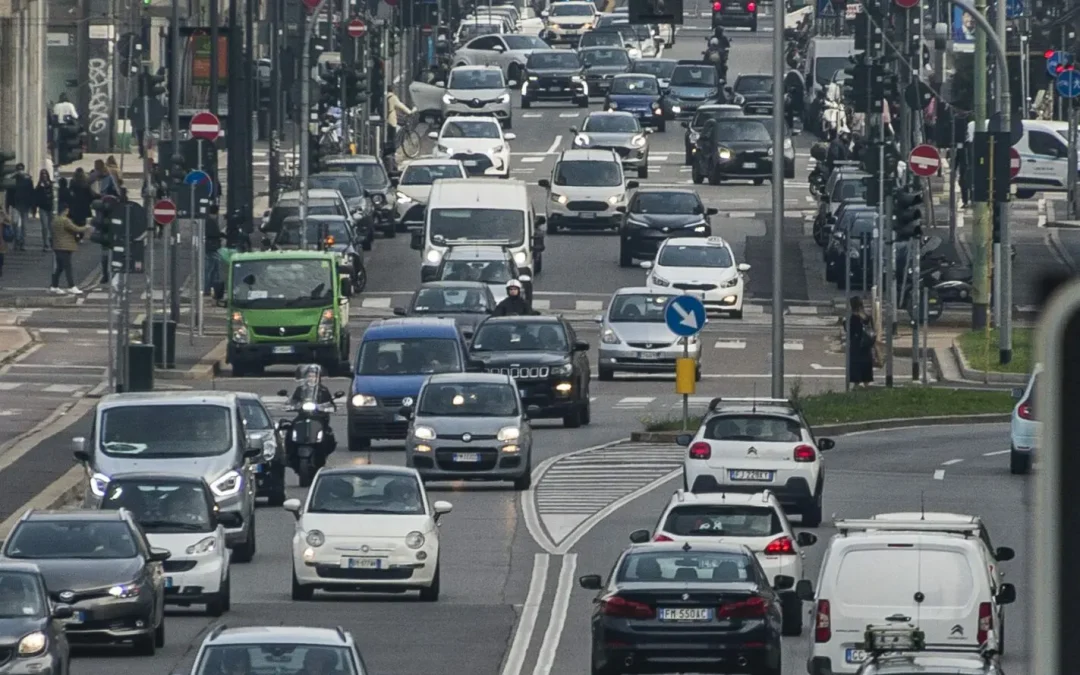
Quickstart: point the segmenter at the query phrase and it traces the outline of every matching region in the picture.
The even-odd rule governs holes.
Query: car
[[[741,97],[740,102],[747,115],[772,115],[774,103],[773,88],[773,75],[755,75],[739,74],[731,87],[737,97]]]
[[[845,274],[850,275],[849,281],[854,282],[857,287],[862,288],[862,279],[867,276],[867,289],[874,279],[873,264],[873,234],[877,225],[877,208],[860,205],[864,208],[851,208],[847,209],[832,233],[824,252],[826,282],[836,282],[839,288],[845,288]],[[863,265],[869,259],[870,266]]]
[[[674,338],[666,324],[664,315],[668,302],[682,294],[678,292],[636,287],[618,289],[611,297],[606,312],[594,318],[600,326],[600,338],[598,360],[598,376],[601,381],[612,381],[617,372],[670,374],[674,372],[676,359],[686,357],[696,359],[696,379],[700,381],[700,340],[693,335],[687,341],[682,338]]]
[[[444,480],[510,480],[518,491],[530,489],[531,485],[532,432],[527,411],[521,400],[515,381],[505,374],[461,373],[432,375],[425,383],[414,405],[402,411],[411,421],[405,454],[406,466],[415,468],[424,482]]]
[[[582,108],[588,108],[589,92],[580,59],[575,52],[560,50],[551,50],[546,52],[532,52],[525,63],[525,70],[521,93],[521,107],[528,110],[534,102],[541,101],[562,100],[569,101]]]
[[[789,513],[802,515],[802,527],[817,528],[821,523],[825,472],[823,453],[835,447],[834,440],[825,438],[817,439],[802,414],[789,400],[765,398],[717,398],[710,402],[708,411],[695,434],[685,434],[679,437],[680,444],[689,447],[684,464],[684,488],[696,492],[720,491],[733,492],[758,492],[768,488]]]
[[[630,71],[632,73],[650,74],[656,76],[660,85],[662,91],[666,94],[669,87],[671,77],[678,63],[676,59],[656,58],[643,58],[634,61]]]
[[[631,24],[626,17],[614,16],[614,21],[599,23],[593,31],[617,31],[621,33],[632,56],[635,59],[656,57],[663,42],[655,28],[651,26],[642,24]]]
[[[532,278],[521,272],[506,248],[495,246],[464,245],[451,247],[440,263],[435,276],[435,281],[477,281],[486,285],[496,304],[507,297],[506,283],[515,278],[523,284],[525,298],[531,303],[532,291]]]
[[[248,392],[236,392],[244,425],[253,442],[261,439],[262,453],[255,465],[256,483],[256,497],[266,497],[270,506],[280,506],[286,498],[286,470],[285,443],[262,399],[256,394]]]
[[[489,317],[478,326],[472,340],[470,355],[486,372],[508,375],[514,380],[531,419],[561,418],[567,428],[576,428],[591,422],[590,390],[591,376],[587,352],[590,344],[579,339],[571,324],[560,316],[509,316],[505,317]]]
[[[1010,440],[1010,470],[1012,474],[1028,474],[1031,470],[1035,453],[1039,448],[1042,429],[1036,410],[1036,401],[1040,376],[1043,369],[1041,364],[1036,364],[1028,382],[1024,387],[1013,389],[1013,396],[1017,401],[1011,417]]]
[[[728,313],[732,318],[742,319],[745,291],[745,273],[749,271],[750,265],[743,263],[736,264],[733,250],[723,237],[713,236],[704,238],[683,236],[666,239],[661,243],[654,260],[641,262],[641,267],[649,271],[646,281],[646,287],[660,289],[673,289],[701,294],[707,311]]]
[[[444,118],[453,117],[488,116],[495,118],[507,129],[512,128],[512,114],[510,90],[501,69],[493,66],[459,66],[450,71],[446,87],[446,91],[442,98]]]
[[[544,22],[544,27],[540,33],[540,37],[549,44],[576,44],[584,32],[590,31],[599,15],[594,2],[568,1],[552,4],[550,8],[542,11],[540,15]]]
[[[658,79],[654,75],[627,73],[616,75],[613,79],[604,104],[605,110],[630,112],[645,126],[651,126],[662,132],[666,130],[666,120],[661,101],[662,94]]]
[[[686,188],[647,188],[634,191],[626,208],[622,206],[623,220],[620,226],[620,240],[619,261],[620,267],[631,267],[635,259],[653,260],[661,243],[672,237],[710,237],[712,232],[710,217],[718,213],[718,209],[705,207],[696,191]]]
[[[399,229],[405,230],[418,229],[423,227],[425,213],[432,186],[436,180],[452,178],[467,178],[468,174],[460,160],[420,158],[412,161],[405,166],[400,177],[392,179],[397,190],[397,203],[396,207]]]
[[[129,511],[54,511],[29,509],[20,516],[0,550],[0,565],[13,562],[35,565],[41,572],[51,603],[68,606],[73,612],[64,621],[64,632],[71,643],[108,644],[128,643],[140,655],[152,655],[165,644],[165,577],[161,565],[171,557],[169,551],[151,546]]]
[[[30,562],[0,561],[0,591],[4,600],[4,606],[0,611],[0,639],[6,646],[5,660],[0,672],[12,675],[65,675],[70,672],[70,648],[64,625],[75,616],[71,605],[59,602],[51,602],[44,578],[39,568]]]
[[[761,119],[744,117],[714,120],[706,123],[697,141],[691,164],[691,176],[694,183],[700,184],[707,180],[710,185],[718,185],[726,180],[750,180],[757,186],[772,178],[772,166],[775,162],[771,128]],[[784,176],[789,179],[794,177],[794,151],[790,138],[786,138],[783,150]]]
[[[444,500],[431,503],[417,469],[384,465],[356,465],[343,468],[321,468],[304,500],[288,499],[283,506],[296,517],[296,526],[292,541],[292,599],[298,601],[312,600],[315,590],[345,592],[399,592],[417,590],[421,601],[434,602],[440,597],[440,555],[439,519],[452,510],[452,505]]]
[[[626,203],[628,190],[636,189],[639,185],[637,181],[626,181],[619,156],[610,150],[575,149],[563,151],[559,156],[552,170],[551,178],[539,180],[538,185],[546,190],[548,198],[546,202],[548,231],[554,234],[563,229],[617,229],[622,218],[616,208]]]
[[[629,72],[632,62],[628,52],[625,48],[613,47],[589,47],[578,51],[578,55],[583,68],[584,75],[588,88],[588,94],[592,97],[605,97],[610,90],[613,80],[616,75]]]
[[[693,160],[693,151],[697,143],[701,130],[709,120],[733,117],[743,117],[745,114],[741,106],[733,104],[709,104],[698,107],[691,120],[682,122],[682,126],[686,129],[684,140],[685,164],[690,165]]]
[[[823,240],[821,245],[827,250],[832,234],[843,231],[837,228],[837,223],[844,220],[846,214],[853,213],[857,211],[865,211],[867,207],[866,201],[862,196],[842,199],[834,212],[830,212],[833,205],[828,202],[822,202],[819,206],[818,212],[815,216],[814,229],[815,236],[820,236]],[[819,223],[821,223],[819,231]]]
[[[505,34],[514,32],[516,27],[515,23],[510,17],[500,13],[487,12],[486,7],[481,10],[477,10],[462,18],[462,23],[486,22],[497,26],[497,30],[492,32]]]
[[[509,86],[513,87],[522,84],[528,58],[534,53],[539,52],[543,53],[552,51],[551,47],[537,36],[504,34],[497,34],[476,38],[468,42],[454,52],[453,61],[455,66],[472,65],[497,66],[502,70]]]
[[[885,625],[869,626],[863,641],[867,646],[868,657],[859,668],[856,675],[908,675],[912,673],[947,673],[953,675],[1004,675],[1000,665],[999,653],[990,641],[983,648],[951,649],[926,644],[925,633],[912,626]]]
[[[626,48],[630,54],[632,59],[640,56],[640,53],[634,54],[638,51],[630,44],[626,40],[617,30],[599,30],[595,29],[583,34],[579,40],[577,46],[577,50],[593,47],[607,47]]]
[[[834,170],[831,174],[825,190],[826,197],[823,201],[820,216],[828,223],[831,217],[831,222],[835,223],[838,211],[844,202],[852,202],[865,203],[867,194],[867,182],[863,179],[870,178],[869,174],[856,170]]]
[[[436,141],[433,157],[460,160],[470,176],[483,175],[509,179],[510,167],[510,149],[507,142],[517,137],[511,132],[504,132],[499,122],[494,118],[476,118],[455,116],[446,118],[439,132],[429,132],[428,137]]]
[[[353,228],[339,216],[309,216],[304,222],[298,217],[287,218],[281,229],[275,235],[268,248],[272,250],[289,251],[331,251],[337,254],[339,258],[338,268],[343,276],[348,277],[353,295],[361,293],[366,286],[367,278],[362,248],[356,239]]]
[[[407,306],[394,308],[394,314],[398,316],[410,316],[448,318],[454,320],[465,339],[471,339],[477,325],[493,311],[496,304],[489,285],[479,282],[467,282],[432,281],[422,284],[413,294]]]
[[[779,592],[789,590],[796,581],[789,575],[769,579],[752,552],[740,543],[653,542],[629,546],[617,559],[605,583],[599,574],[581,576],[578,583],[584,590],[596,591],[591,620],[591,672],[595,675],[667,672],[673,669],[692,671],[751,672],[761,675],[780,675],[782,609]]]
[[[396,197],[396,191],[381,161],[373,155],[343,155],[326,157],[322,161],[327,170],[353,172],[375,207],[375,227],[382,230],[387,238],[393,238],[397,231],[394,220]]]
[[[643,128],[635,115],[630,112],[591,112],[585,119],[580,129],[571,126],[570,130],[573,135],[572,147],[582,149],[612,150],[620,157],[624,171],[636,171],[639,179],[649,178],[649,136],[654,130],[650,128]]]
[[[288,669],[314,673],[332,673],[336,675],[370,675],[371,671],[366,666],[353,635],[339,626],[335,628],[279,625],[268,626],[252,625],[231,627],[221,623],[212,627],[200,644],[189,675],[217,675],[228,672],[251,672],[253,664],[273,663],[283,665]]]
[[[299,217],[300,207],[300,191],[289,191],[281,194],[271,208],[265,212],[259,229],[263,237],[272,239],[281,228],[286,219]],[[353,214],[341,192],[336,189],[308,189],[307,216],[323,215],[336,216],[352,221]]]
[[[169,551],[171,557],[162,564],[165,575],[165,603],[186,607],[195,604],[204,604],[208,615],[218,617],[231,608],[231,582],[228,550],[225,543],[225,527],[239,527],[241,517],[235,512],[218,512],[210,486],[202,478],[180,474],[130,473],[113,476],[105,496],[100,503],[100,509],[126,509],[142,529],[152,547]]]
[[[489,35],[502,33],[505,28],[505,20],[501,17],[488,16],[481,17],[474,17],[469,21],[461,23],[454,38],[454,44],[460,46],[468,43],[476,38]]]
[[[347,172],[320,172],[309,177],[309,189],[335,189],[341,193],[353,215],[352,224],[356,231],[356,239],[362,243],[363,250],[371,250],[374,236],[375,209],[373,203],[366,195],[355,175]]]
[[[711,24],[713,28],[718,26],[733,27],[745,27],[756,33],[758,29],[758,1],[752,0],[714,0],[712,4],[712,15]]]
[[[785,122],[784,136],[781,155],[783,160],[783,175],[785,179],[790,180],[794,179],[795,175],[795,152],[793,139],[801,133],[800,129],[795,129],[787,127]],[[772,116],[751,115],[747,114],[743,119],[749,122],[755,121],[761,124],[771,135],[774,129]]]
[[[701,106],[712,103],[726,103],[724,93],[721,88],[721,82],[715,67],[711,64],[680,61],[671,74],[668,91],[665,98],[665,106],[675,118],[691,117]]]

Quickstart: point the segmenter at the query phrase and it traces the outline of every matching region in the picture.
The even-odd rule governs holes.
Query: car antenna
[[[756,414],[756,403],[757,399],[756,392],[756,382],[754,382],[753,385],[753,391],[752,412]]]
[[[925,489],[920,494],[920,509],[921,515],[920,520],[924,521],[926,520],[925,503]]]

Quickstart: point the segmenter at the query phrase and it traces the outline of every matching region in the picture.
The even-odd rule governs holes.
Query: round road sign
[[[192,117],[189,127],[190,132],[193,138],[210,141],[216,141],[220,134],[220,123],[217,116],[209,112],[204,111],[196,114]]]
[[[919,5],[920,0],[894,0],[895,4],[899,7],[905,9],[910,9],[915,7]]]
[[[361,19],[352,19],[347,26],[347,33],[350,38],[359,38],[364,36],[367,31],[367,26]]]
[[[941,164],[941,157],[939,151],[936,147],[926,144],[921,144],[912,149],[909,158],[909,166],[913,173],[921,177],[928,177],[936,174]]]
[[[306,8],[313,11],[320,5],[321,0],[303,0],[303,3]]]
[[[1010,150],[1010,177],[1014,178],[1019,174],[1021,167],[1021,158],[1019,153],[1013,146]]]
[[[153,209],[153,218],[155,223],[162,225],[169,225],[176,219],[177,213],[177,209],[175,203],[168,199],[162,199],[155,203]]]

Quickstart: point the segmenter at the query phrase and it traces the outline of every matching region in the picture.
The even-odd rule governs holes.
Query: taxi
[[[684,292],[693,292],[701,297],[707,311],[728,314],[737,319],[742,319],[746,279],[746,274],[750,269],[750,264],[736,263],[733,249],[721,236],[708,237],[678,237],[665,240],[661,245],[653,261],[642,261],[641,267],[649,271],[645,286],[652,290],[678,290]]]

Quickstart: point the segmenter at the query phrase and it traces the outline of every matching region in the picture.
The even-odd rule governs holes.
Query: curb
[[[950,350],[960,372],[962,379],[974,382],[979,382],[1024,385],[1028,382],[1028,375],[1015,373],[984,372],[972,368],[954,338]]]
[[[16,346],[8,350],[0,351],[0,365],[6,365],[14,361],[31,349],[40,342],[33,332],[22,327],[16,326],[6,326],[1,329],[17,331],[21,334],[22,342]]]
[[[221,373],[221,366],[225,359],[227,347],[227,340],[222,340],[193,366],[185,370],[163,369],[155,368],[155,379],[175,381],[180,380],[191,380],[195,381],[212,379]]]
[[[0,539],[5,539],[14,526],[26,511],[30,509],[41,510],[55,510],[76,507],[81,503],[85,495],[86,474],[83,466],[75,466],[52,484],[48,486],[7,518],[0,525]]]

